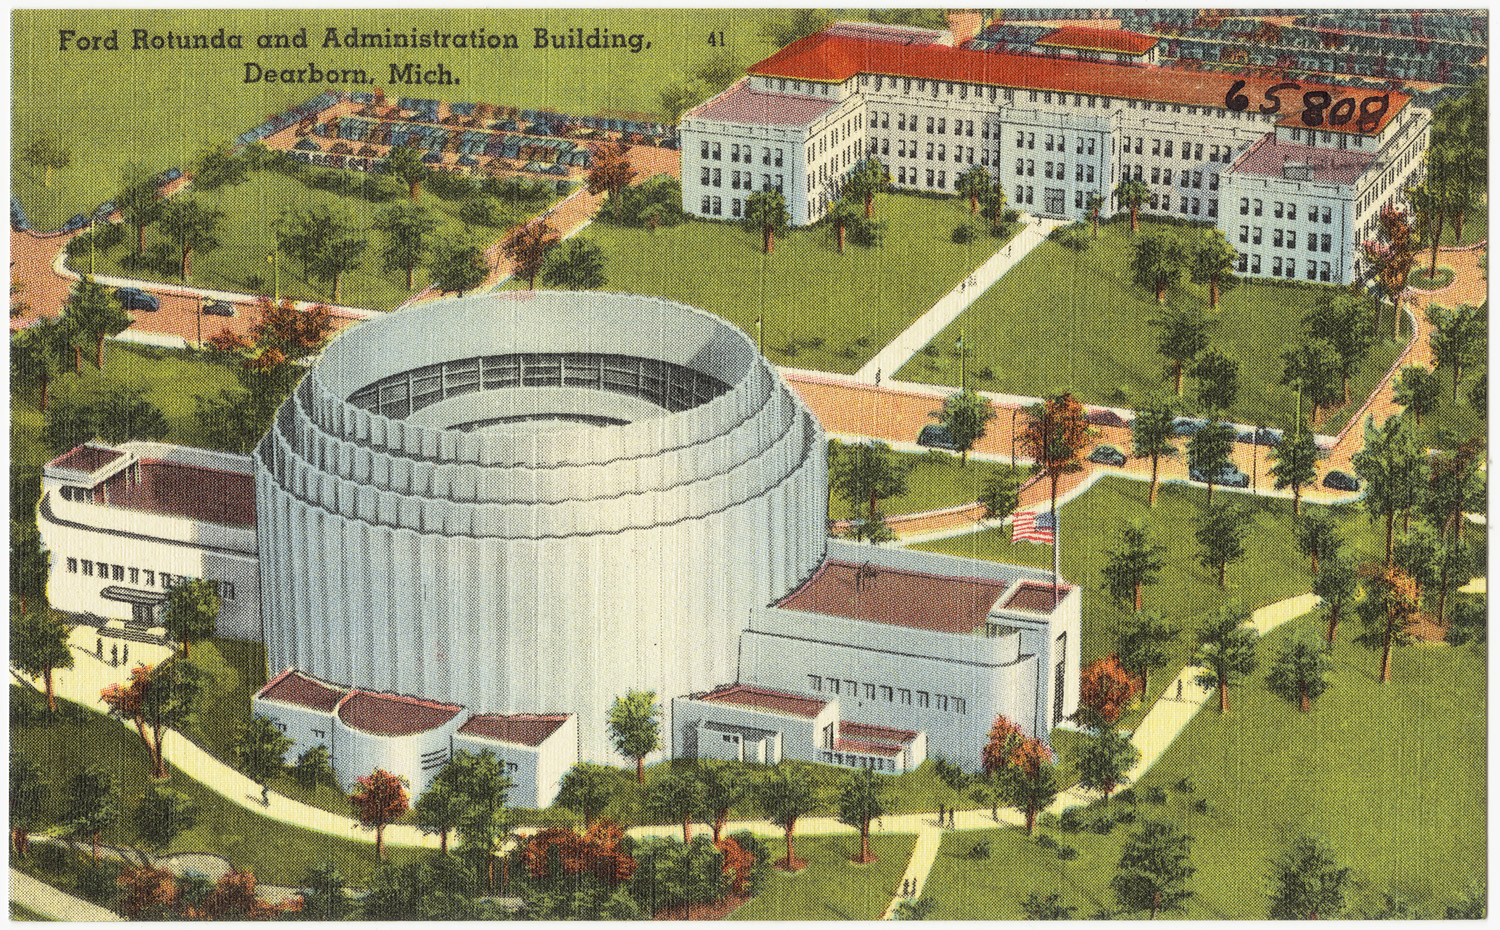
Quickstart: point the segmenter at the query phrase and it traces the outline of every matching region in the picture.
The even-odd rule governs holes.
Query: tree
[[[1204,351],[1195,359],[1189,373],[1197,382],[1198,403],[1203,412],[1211,418],[1226,414],[1235,403],[1239,386],[1239,363],[1224,354],[1216,348],[1210,347]]]
[[[1155,542],[1146,523],[1136,518],[1120,528],[1117,544],[1106,552],[1107,559],[1102,571],[1104,577],[1103,588],[1117,605],[1139,612],[1142,607],[1142,590],[1145,585],[1155,584],[1165,563],[1163,556],[1167,548]]]
[[[1389,680],[1393,647],[1411,643],[1420,605],[1421,590],[1416,581],[1400,567],[1390,566],[1370,573],[1363,586],[1364,596],[1357,604],[1356,610],[1363,626],[1363,632],[1354,638],[1356,643],[1382,652],[1379,681],[1383,684]]]
[[[787,766],[778,765],[770,770],[756,785],[757,803],[770,822],[782,828],[785,836],[786,856],[775,865],[787,872],[798,872],[806,863],[794,857],[793,836],[797,820],[812,810],[814,805],[812,781],[804,770]]]
[[[361,267],[363,254],[368,246],[368,241],[351,227],[324,240],[308,265],[308,270],[311,275],[331,285],[331,300],[337,304],[340,298],[343,274]]]
[[[996,778],[1001,797],[1007,804],[1024,812],[1028,837],[1032,833],[1037,812],[1051,804],[1059,791],[1053,767],[1051,751],[1042,740],[1027,736],[1021,728],[1002,715],[996,718],[981,756],[984,774]]]
[[[1199,545],[1198,561],[1206,568],[1217,569],[1218,587],[1225,588],[1227,564],[1241,560],[1245,555],[1245,535],[1253,517],[1247,509],[1231,504],[1209,505],[1194,535]]]
[[[114,197],[125,223],[136,230],[136,251],[138,255],[145,252],[145,229],[160,216],[161,202],[160,192],[151,175],[141,165],[129,165],[121,173],[120,190]]]
[[[27,855],[29,851],[29,834],[46,822],[49,791],[47,782],[43,777],[40,767],[12,744],[10,751],[9,784],[9,812],[13,850],[19,855]]]
[[[580,812],[584,816],[585,829],[591,828],[597,816],[609,802],[614,795],[615,770],[598,764],[581,762],[574,765],[563,777],[555,804]]]
[[[168,591],[161,618],[162,625],[173,639],[182,642],[184,659],[190,656],[190,641],[194,639],[203,640],[215,632],[221,601],[213,583],[204,579],[187,579],[172,586]]]
[[[873,218],[873,199],[876,194],[885,192],[891,183],[891,175],[887,166],[876,157],[870,156],[855,165],[845,179],[841,195],[863,202],[865,219]]]
[[[1341,360],[1336,347],[1328,340],[1320,337],[1307,339],[1294,348],[1282,353],[1283,371],[1281,383],[1309,401],[1310,408],[1309,425],[1316,425],[1319,409],[1330,409],[1339,403]]]
[[[1201,670],[1195,677],[1195,683],[1202,688],[1217,688],[1219,693],[1219,712],[1224,714],[1229,712],[1228,689],[1235,680],[1251,674],[1256,666],[1255,646],[1258,636],[1254,628],[1244,626],[1249,614],[1236,602],[1230,602],[1203,616],[1197,633],[1198,645],[1194,660]]]
[[[860,218],[861,214],[859,205],[847,197],[843,197],[831,204],[825,218],[835,229],[838,254],[844,254],[846,230]]]
[[[1115,196],[1122,204],[1128,206],[1131,216],[1131,230],[1133,234],[1138,228],[1138,211],[1142,203],[1152,196],[1149,189],[1141,180],[1125,179],[1116,187]]]
[[[1294,515],[1300,516],[1302,489],[1316,481],[1316,464],[1319,451],[1312,433],[1304,424],[1298,422],[1285,432],[1280,443],[1269,451],[1269,455],[1275,462],[1268,471],[1275,479],[1274,486],[1278,491],[1291,487],[1294,497]],[[1316,573],[1316,555],[1314,554],[1314,569]]]
[[[278,251],[301,264],[306,277],[332,284],[332,300],[338,301],[343,273],[358,267],[368,243],[347,213],[318,205],[304,210],[283,210],[274,227]]]
[[[415,268],[423,263],[431,247],[431,238],[438,224],[428,209],[412,204],[395,204],[379,212],[374,219],[372,228],[384,236],[384,246],[381,252],[382,266],[387,271],[405,271],[405,288],[413,289]]]
[[[1353,456],[1351,463],[1356,473],[1366,485],[1362,503],[1372,519],[1383,518],[1385,522],[1385,566],[1391,566],[1395,515],[1416,499],[1418,489],[1425,483],[1425,458],[1404,418],[1399,416],[1388,419],[1383,428],[1376,429],[1371,418],[1366,418],[1364,448]]]
[[[333,863],[325,862],[309,869],[303,878],[299,889],[302,905],[299,912],[301,917],[311,920],[340,920],[348,916],[352,909],[346,893],[346,879]]]
[[[21,159],[34,169],[42,169],[44,186],[49,188],[53,169],[66,169],[71,163],[71,148],[53,133],[41,133],[32,136],[23,147],[20,153]]]
[[[587,178],[587,189],[590,194],[606,193],[608,197],[614,197],[637,176],[628,157],[628,145],[622,141],[598,146],[592,152],[592,165]]]
[[[1182,377],[1184,369],[1208,347],[1208,331],[1218,321],[1211,321],[1198,310],[1190,308],[1168,308],[1159,315],[1147,321],[1159,330],[1157,338],[1158,351],[1168,362],[1165,374],[1173,379],[1175,397],[1180,397],[1182,393]]]
[[[1137,693],[1134,681],[1115,655],[1111,655],[1091,662],[1081,671],[1079,685],[1079,699],[1080,711],[1078,717],[1086,727],[1095,727],[1112,724],[1117,721]]]
[[[162,410],[146,399],[144,388],[129,389],[111,388],[91,410],[95,424],[95,433],[108,443],[118,443],[130,440],[160,440],[165,438],[169,430],[169,425]]]
[[[907,921],[926,920],[928,916],[936,906],[937,900],[927,895],[915,900],[903,900],[899,902],[892,919]]]
[[[568,240],[549,252],[541,271],[542,284],[546,287],[565,290],[597,290],[606,286],[604,250],[595,242],[581,237]]]
[[[153,777],[165,778],[168,774],[163,754],[163,730],[170,727],[180,727],[186,722],[202,689],[202,674],[199,668],[179,661],[174,657],[154,666],[139,664],[131,671],[131,680],[128,686],[110,685],[101,696],[113,714],[133,719],[154,760]],[[148,723],[152,732],[148,739],[145,728]]]
[[[743,224],[746,231],[761,234],[763,242],[763,253],[768,254],[774,252],[776,232],[785,230],[790,221],[784,197],[780,191],[766,189],[753,194],[746,200]]]
[[[54,377],[62,370],[65,355],[71,343],[68,325],[56,318],[43,316],[28,328],[17,331],[11,338],[11,366],[13,381],[36,383],[39,389],[38,409],[45,414],[49,408],[49,388]]]
[[[54,670],[72,668],[74,663],[68,640],[71,629],[63,619],[61,613],[45,606],[38,605],[18,612],[13,610],[11,617],[10,660],[13,667],[32,678],[43,677],[49,713],[56,713],[57,708],[52,676]]]
[[[1177,450],[1174,441],[1175,406],[1170,398],[1152,395],[1139,405],[1132,426],[1132,454],[1138,458],[1151,458],[1151,482],[1148,497],[1148,506],[1154,507],[1157,498],[1159,465],[1162,457],[1176,456]]]
[[[791,10],[786,20],[768,20],[762,24],[759,35],[772,47],[781,48],[799,39],[820,31],[830,24],[831,20],[820,10],[804,8]]]
[[[1421,426],[1423,416],[1435,411],[1440,400],[1441,388],[1436,377],[1432,371],[1422,366],[1407,366],[1401,369],[1400,376],[1393,386],[1393,401],[1415,414],[1417,427]]]
[[[526,279],[528,289],[534,289],[536,279],[545,263],[547,254],[559,240],[556,230],[543,219],[536,219],[512,229],[501,243],[502,252],[511,261],[514,275]]]
[[[1144,694],[1149,690],[1149,671],[1165,664],[1169,655],[1166,647],[1176,638],[1177,631],[1166,623],[1163,613],[1159,610],[1138,610],[1123,622],[1119,634],[1117,651],[1121,664],[1128,670],[1139,675],[1141,679],[1140,693]]]
[[[1319,572],[1320,560],[1331,560],[1337,557],[1342,547],[1343,539],[1338,533],[1337,524],[1325,511],[1320,510],[1300,517],[1296,522],[1294,529],[1297,545],[1300,551],[1311,558],[1311,572],[1315,577]]]
[[[1210,285],[1210,309],[1217,310],[1220,293],[1232,287],[1235,280],[1233,273],[1237,252],[1226,239],[1222,231],[1216,230],[1206,230],[1192,245],[1188,261],[1190,278],[1194,283]]]
[[[1182,912],[1184,904],[1194,893],[1185,886],[1196,870],[1189,864],[1191,838],[1166,822],[1148,821],[1127,839],[1122,849],[1116,872],[1110,883],[1120,907],[1127,912],[1149,911],[1151,920],[1162,910]]]
[[[438,241],[434,246],[429,271],[431,282],[441,295],[451,292],[462,294],[477,287],[485,281],[489,271],[483,248],[476,243],[458,238],[449,238]]]
[[[332,783],[333,777],[328,748],[320,744],[311,747],[300,753],[291,769],[291,775],[300,786],[309,791],[314,790],[319,783]]]
[[[617,698],[608,715],[608,725],[613,742],[618,752],[636,761],[637,784],[644,783],[643,760],[646,755],[660,748],[660,708],[654,691],[630,691],[624,696]]]
[[[103,765],[90,765],[83,770],[74,773],[68,782],[62,823],[69,835],[90,837],[93,861],[97,864],[99,856],[99,837],[103,830],[114,824],[120,813],[120,794],[113,775]]]
[[[1230,455],[1236,438],[1235,429],[1227,423],[1210,422],[1194,433],[1187,445],[1187,459],[1190,472],[1196,472],[1207,487],[1206,505],[1211,508],[1213,488],[1220,475],[1231,463]]]
[[[976,165],[967,169],[955,178],[955,192],[969,199],[972,215],[976,213],[979,201],[988,191],[991,185],[991,179],[987,170],[981,166]]]
[[[1407,219],[1405,212],[1390,206],[1384,206],[1378,216],[1378,239],[1364,242],[1361,248],[1368,264],[1374,270],[1379,290],[1392,302],[1392,339],[1396,338],[1399,328],[1399,300],[1410,271],[1416,260],[1419,246],[1416,230]]]
[[[1299,711],[1305,712],[1310,709],[1312,701],[1321,695],[1327,688],[1326,675],[1330,667],[1326,652],[1321,645],[1314,644],[1298,639],[1287,645],[1282,651],[1266,678],[1268,687],[1273,693],[1286,700],[1297,703]]]
[[[1140,752],[1129,737],[1112,726],[1104,726],[1094,730],[1073,760],[1074,767],[1078,774],[1079,785],[1088,790],[1100,791],[1107,801],[1115,788],[1129,781],[1127,774],[1140,758]]]
[[[1055,892],[1045,895],[1035,891],[1030,893],[1019,903],[1024,920],[1053,920],[1062,921],[1073,920],[1077,907],[1063,904],[1060,893]]]
[[[197,824],[198,807],[187,795],[157,784],[150,784],[134,812],[134,817],[138,835],[145,844],[159,851],[165,849],[179,834]]]
[[[869,834],[871,821],[883,815],[885,811],[882,776],[876,775],[872,769],[861,768],[845,776],[840,785],[839,808],[839,822],[861,831],[861,853],[853,861],[862,865],[876,860],[869,847]]]
[[[1435,369],[1448,368],[1452,373],[1452,399],[1456,401],[1460,381],[1466,368],[1485,360],[1486,308],[1465,304],[1453,310],[1435,305],[1428,308],[1426,312],[1432,328],[1428,339]]]
[[[251,163],[250,158],[219,147],[209,146],[200,151],[193,169],[193,186],[195,190],[210,191],[225,187],[237,186],[247,181]]]
[[[647,791],[643,803],[643,811],[647,817],[659,822],[676,822],[682,825],[684,844],[691,842],[691,822],[703,805],[703,790],[699,781],[690,774],[673,772],[655,782]]]
[[[412,821],[423,833],[440,834],[440,852],[447,854],[449,833],[459,826],[466,812],[464,799],[455,788],[451,779],[444,779],[440,776],[434,779],[412,807]]]
[[[973,390],[963,387],[961,391],[945,398],[942,409],[933,415],[948,429],[961,455],[961,466],[966,466],[968,452],[986,433],[987,424],[995,418],[996,414],[989,400],[980,396]]]
[[[1090,217],[1092,228],[1092,237],[1097,240],[1100,213],[1106,205],[1106,200],[1099,192],[1090,192],[1087,197],[1086,209]]]
[[[191,197],[178,197],[164,205],[161,220],[162,230],[167,239],[175,243],[180,253],[179,271],[182,281],[186,282],[189,277],[193,252],[212,251],[220,246],[219,234],[224,218],[223,211],[205,207]]]
[[[1130,266],[1133,280],[1139,286],[1152,290],[1158,303],[1164,303],[1166,290],[1178,283],[1184,271],[1182,245],[1176,238],[1165,232],[1156,232],[1143,237],[1132,244]]]
[[[103,346],[106,337],[117,335],[133,323],[130,316],[113,301],[105,287],[97,283],[89,276],[85,275],[75,283],[64,305],[65,318],[78,338],[91,338],[94,342],[96,354],[96,366],[100,371],[104,371]]]
[[[1351,869],[1339,865],[1332,849],[1325,843],[1315,838],[1305,836],[1299,838],[1270,863],[1268,919],[1275,920],[1329,919],[1339,917],[1345,905],[1344,887],[1350,877]]]
[[[1482,645],[1487,640],[1487,609],[1483,597],[1479,598],[1466,598],[1456,602],[1453,608],[1450,624],[1445,634],[1445,641],[1451,645],[1458,646],[1473,642]]]
[[[1362,366],[1375,339],[1370,299],[1363,293],[1350,289],[1337,291],[1331,298],[1325,294],[1310,311],[1304,315],[1302,322],[1304,332],[1308,338],[1324,340],[1333,347],[1338,360],[1334,366],[1341,380],[1343,403],[1349,403],[1349,380]]]
[[[485,864],[487,888],[494,889],[494,859],[511,831],[512,816],[507,797],[514,784],[505,773],[503,765],[487,750],[475,755],[460,749],[440,772],[438,778],[457,799],[462,814],[454,826],[460,836],[462,848],[480,853]]]
[[[1450,153],[1442,148],[1430,145],[1425,157],[1425,176],[1421,182],[1404,190],[1405,197],[1415,210],[1418,217],[1418,228],[1427,231],[1431,250],[1431,259],[1428,274],[1429,278],[1435,276],[1438,247],[1441,239],[1446,210],[1446,204],[1451,188],[1452,165]]]
[[[132,920],[162,921],[178,917],[183,903],[183,896],[171,872],[148,865],[124,868],[115,881],[121,889],[117,907],[121,913]],[[201,873],[186,873],[191,876]]]
[[[1334,555],[1326,555],[1322,570],[1313,577],[1313,591],[1320,599],[1320,605],[1327,614],[1328,620],[1326,639],[1329,644],[1333,642],[1342,611],[1354,599],[1357,588],[1357,574],[1350,563]]]
[[[714,844],[720,843],[722,829],[727,821],[730,809],[745,799],[750,793],[751,785],[745,773],[736,766],[708,761],[700,761],[694,770],[694,776],[698,781],[700,793],[700,818],[711,824]]]
[[[1019,503],[1020,478],[1016,474],[998,473],[990,476],[981,487],[978,501],[983,507],[983,519],[1003,518],[1015,511]]]
[[[349,796],[354,812],[363,827],[376,829],[377,845],[377,860],[383,860],[383,832],[385,827],[397,819],[408,810],[409,804],[405,778],[390,773],[377,767],[371,775],[357,778],[355,790]]]
[[[429,170],[422,160],[422,153],[412,146],[401,145],[390,148],[381,167],[383,172],[399,179],[408,185],[409,200],[415,201],[418,197],[421,183],[429,175]]]
[[[839,448],[830,463],[830,490],[844,499],[855,513],[868,502],[868,523],[856,525],[856,538],[867,535],[878,522],[878,500],[902,495],[907,492],[908,463],[895,457],[886,443],[875,440],[870,442]]]
[[[991,223],[991,235],[998,236],[1002,234],[1004,225],[1007,221],[1008,210],[1007,199],[1002,186],[998,183],[994,183],[982,197],[980,215]]]
[[[237,734],[234,750],[235,762],[241,772],[261,786],[262,804],[269,806],[269,781],[284,770],[284,757],[293,745],[293,741],[286,737],[269,717],[257,713],[245,724],[241,725]]]
[[[1082,470],[1081,454],[1088,441],[1089,425],[1081,404],[1069,392],[1049,398],[1027,409],[1027,421],[1020,437],[1020,445],[1027,455],[1032,458],[1049,480],[1051,508],[1054,530],[1054,562],[1058,554],[1059,524],[1057,510],[1058,484],[1063,474]]]

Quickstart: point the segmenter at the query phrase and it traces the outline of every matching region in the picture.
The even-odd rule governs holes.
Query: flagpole
[[[1054,597],[1053,608],[1055,610],[1059,599],[1060,581],[1060,521],[1055,505],[1052,511],[1053,525],[1053,593]]]

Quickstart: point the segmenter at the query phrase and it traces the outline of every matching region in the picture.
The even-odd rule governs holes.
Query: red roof
[[[1238,79],[1246,83],[1241,92],[1253,102],[1265,100],[1264,91],[1279,80],[1265,77],[1246,77],[1154,67],[1138,67],[936,46],[909,46],[817,33],[799,40],[748,69],[750,74],[822,82],[842,82],[860,73],[999,86],[1016,89],[1077,93],[1171,104],[1222,108],[1231,85]],[[1372,133],[1378,132],[1403,109],[1408,96],[1390,91],[1390,106]],[[1281,94],[1286,117],[1300,115],[1301,95]],[[1347,93],[1331,85],[1303,83],[1302,91],[1324,89],[1337,99]]]
[[[769,93],[752,90],[746,82],[741,82],[725,92],[685,114],[684,118],[700,118],[720,121],[772,125],[806,126],[839,104],[828,99]]]
[[[91,474],[106,465],[122,457],[124,453],[117,450],[97,447],[89,445],[81,445],[48,463],[49,467],[74,470]]]
[[[991,608],[1004,590],[1005,582],[988,579],[939,575],[884,567],[864,569],[865,577],[860,578],[861,565],[829,558],[814,576],[776,605],[787,609],[952,633],[969,633],[985,622]]]
[[[1312,180],[1328,183],[1353,184],[1369,167],[1374,160],[1373,153],[1352,152],[1345,150],[1335,151],[1298,144],[1277,142],[1276,134],[1270,133],[1261,139],[1237,161],[1232,171],[1237,174],[1283,177],[1285,164],[1298,163],[1309,166]]]
[[[826,706],[827,702],[818,699],[744,685],[734,685],[703,696],[699,700],[749,706],[780,713],[810,718],[816,717]]]
[[[1011,608],[1045,612],[1051,612],[1055,607],[1057,602],[1054,598],[1053,587],[1050,583],[1030,582],[1022,582],[1004,604],[1005,608]],[[1065,598],[1071,590],[1071,586],[1061,583],[1057,590],[1057,600]]]
[[[330,686],[303,674],[294,669],[289,669],[266,685],[258,694],[260,698],[307,707],[322,712],[332,712],[348,691]]]
[[[866,740],[841,737],[835,743],[835,750],[857,752],[888,757],[898,755],[902,749],[898,746],[892,746],[887,744],[871,742]]]
[[[448,722],[462,710],[459,706],[438,703],[400,695],[362,691],[353,691],[341,704],[338,717],[347,725],[365,732],[382,736],[406,736],[431,730]]]
[[[896,745],[903,745],[914,740],[918,735],[915,731],[903,730],[865,723],[845,720],[840,722],[840,734],[846,737],[868,741]]]
[[[111,505],[233,526],[254,526],[256,521],[254,477],[250,475],[151,459],[142,459],[139,464],[139,483],[135,481],[130,469],[119,472],[104,482],[106,502]]]
[[[488,714],[473,716],[459,729],[459,733],[537,747],[562,725],[567,719],[567,715],[533,715],[529,714],[501,715]]]
[[[1051,46],[1142,55],[1148,52],[1158,44],[1158,38],[1122,30],[1095,28],[1066,24],[1033,43],[1039,46]]]

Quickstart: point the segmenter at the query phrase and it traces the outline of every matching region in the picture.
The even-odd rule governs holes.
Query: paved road
[[[19,903],[51,920],[74,922],[92,922],[121,921],[125,919],[111,911],[63,892],[12,867],[9,871],[10,900]]]

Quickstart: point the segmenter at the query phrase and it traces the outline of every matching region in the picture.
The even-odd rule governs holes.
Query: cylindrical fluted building
[[[737,647],[751,608],[779,600],[816,569],[825,551],[826,451],[821,427],[741,331],[714,316],[664,299],[616,294],[539,293],[452,299],[414,307],[360,324],[334,340],[283,407],[255,452],[264,636],[272,673],[294,666],[328,681],[461,704],[476,713],[569,712],[578,714],[581,759],[617,760],[604,723],[610,704],[627,690],[654,690],[668,714],[671,698],[736,680]]]

